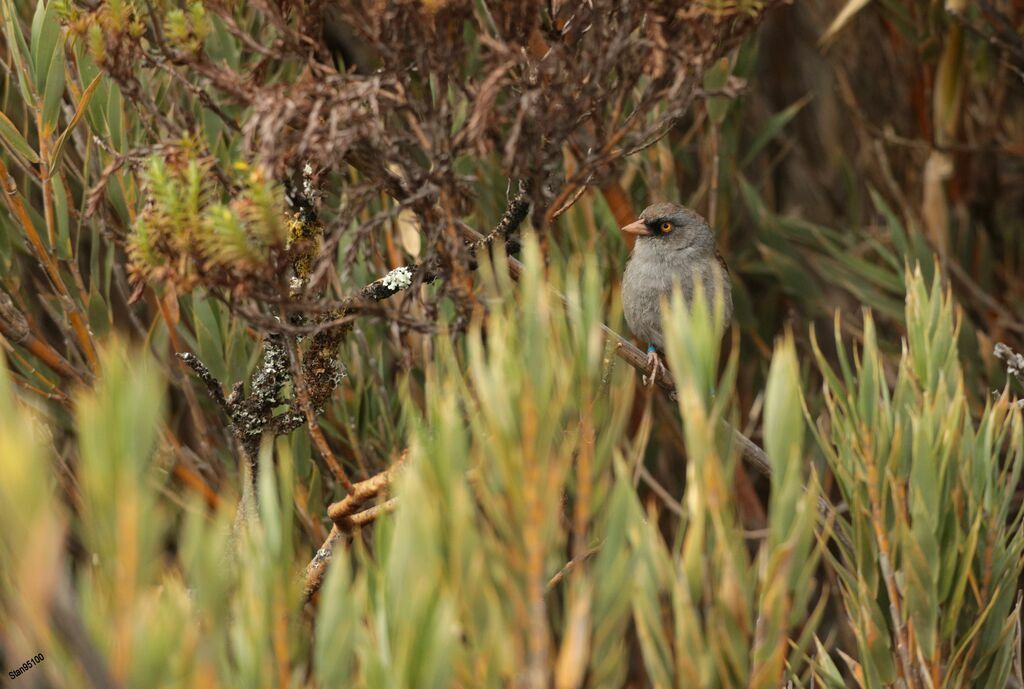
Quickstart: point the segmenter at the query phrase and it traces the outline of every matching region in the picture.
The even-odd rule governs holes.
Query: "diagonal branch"
[[[208,394],[218,407],[228,418],[232,418],[232,410],[224,394],[220,383],[213,375],[208,368],[195,354],[188,352],[177,352],[176,356],[193,370],[206,387]]]
[[[328,565],[333,556],[336,546],[343,538],[350,537],[353,532],[371,523],[378,517],[394,510],[397,505],[397,498],[390,499],[354,514],[342,517],[333,525],[330,533],[307,566],[304,573],[303,601],[309,601],[321,586]],[[355,485],[357,489],[363,483],[371,482],[380,478],[386,471],[361,483]]]
[[[397,473],[403,466],[409,450],[405,450],[387,469],[372,477],[353,485],[347,496],[329,506],[327,512],[329,518],[342,529],[351,522],[351,515],[359,510],[367,500],[378,495],[391,485]]]

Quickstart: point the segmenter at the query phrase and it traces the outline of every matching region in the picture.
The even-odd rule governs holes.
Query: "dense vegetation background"
[[[1024,238],[1024,6],[1011,0],[645,2],[540,0],[348,1],[0,0],[0,182],[0,360],[0,659],[11,686],[70,687],[796,686],[1021,687],[1021,393]],[[707,313],[672,304],[667,356],[674,380],[649,391],[638,386],[644,356],[624,340],[617,286],[629,250],[617,228],[655,200],[679,201],[708,216],[730,268],[737,311],[722,353]]]

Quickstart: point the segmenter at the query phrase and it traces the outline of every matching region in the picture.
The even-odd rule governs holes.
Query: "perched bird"
[[[723,328],[727,328],[731,320],[732,310],[731,284],[725,261],[716,249],[712,230],[704,218],[688,208],[673,203],[656,203],[643,210],[638,220],[620,229],[624,232],[636,235],[636,241],[624,274],[622,284],[622,302],[626,321],[633,334],[648,343],[648,363],[652,368],[650,381],[644,376],[644,385],[653,384],[663,366],[659,354],[664,345],[660,306],[661,297],[670,297],[674,285],[678,283],[686,303],[692,303],[696,283],[700,283],[711,305],[719,295],[724,308]]]

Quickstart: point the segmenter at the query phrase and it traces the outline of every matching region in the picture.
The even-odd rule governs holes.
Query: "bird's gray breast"
[[[687,303],[692,303],[695,279],[702,282],[705,294],[713,299],[720,286],[725,309],[725,325],[729,322],[732,309],[729,279],[713,254],[709,256],[697,255],[688,250],[661,250],[657,243],[638,241],[624,273],[622,287],[622,298],[624,315],[631,332],[645,342],[653,344],[661,350],[664,346],[663,330],[661,326],[660,303],[662,298],[670,298],[674,284],[679,284],[683,296]]]

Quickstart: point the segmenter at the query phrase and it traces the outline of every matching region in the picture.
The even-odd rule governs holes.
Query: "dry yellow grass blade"
[[[836,17],[822,36],[819,42],[819,46],[825,46],[829,44],[843,27],[860,11],[869,4],[870,0],[849,0]]]

